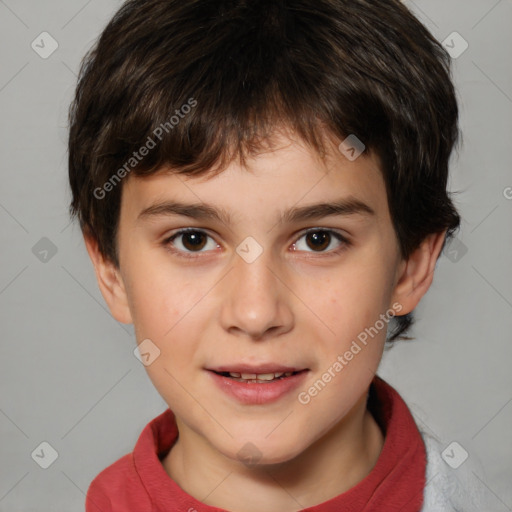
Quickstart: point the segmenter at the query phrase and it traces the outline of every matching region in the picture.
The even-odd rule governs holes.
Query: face
[[[148,178],[130,177],[123,186],[119,231],[120,277],[129,310],[128,320],[134,323],[138,343],[146,340],[149,378],[179,420],[180,428],[206,441],[213,449],[234,460],[252,449],[262,463],[283,462],[297,456],[348,415],[367,390],[379,364],[393,304],[397,307],[394,289],[402,267],[387,202],[385,186],[376,158],[366,154],[351,162],[334,147],[325,161],[297,141],[281,138],[278,149],[257,155],[245,169],[233,163],[216,177],[189,178],[162,171]]]

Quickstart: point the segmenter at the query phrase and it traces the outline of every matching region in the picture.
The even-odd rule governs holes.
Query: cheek
[[[156,388],[166,401],[181,401],[178,382],[186,382],[189,377],[187,373],[190,366],[198,365],[197,358],[199,341],[204,330],[204,321],[211,316],[207,314],[209,303],[208,291],[212,288],[211,277],[201,276],[196,272],[173,268],[163,256],[157,255],[150,260],[146,255],[141,259],[142,251],[138,254],[132,252],[126,266],[129,286],[127,288],[137,343],[147,340],[155,355],[153,362],[144,367]]]
[[[387,331],[392,316],[387,315],[387,322],[380,317],[389,310],[390,288],[387,269],[383,266],[366,264],[361,260],[360,265],[351,266],[350,271],[341,271],[336,280],[332,280],[316,292],[318,299],[316,306],[323,323],[329,327],[325,336],[321,336],[317,349],[322,348],[320,372],[330,371],[336,375],[329,387],[333,396],[340,396],[349,378],[352,386],[364,388],[372,374],[377,369],[381,358]],[[331,378],[327,374],[326,379]]]
[[[168,339],[173,338],[173,334],[187,324],[195,325],[201,313],[202,300],[208,292],[207,282],[201,285],[201,280],[196,277],[192,279],[174,269],[166,268],[161,265],[151,265],[146,262],[146,269],[131,274],[129,290],[129,302],[135,326],[138,333],[144,337],[153,339],[157,342],[165,343]]]
[[[318,297],[324,296],[324,300],[320,300],[317,308],[321,313],[322,319],[341,340],[356,336],[363,330],[373,325],[379,318],[380,314],[385,312],[389,306],[388,302],[390,296],[389,285],[383,273],[375,272],[371,273],[366,269],[359,271],[353,268],[350,273],[340,277],[338,281],[318,291]]]
[[[199,365],[197,357],[198,347],[203,329],[202,320],[205,316],[204,305],[198,296],[190,291],[191,287],[176,288],[176,282],[171,286],[170,282],[165,283],[161,281],[155,282],[147,281],[138,288],[135,300],[136,316],[136,333],[138,342],[146,339],[150,339],[157,355],[152,363],[145,367],[146,371],[154,386],[167,403],[171,404],[179,410],[183,403],[188,404],[187,394],[183,394],[182,386],[190,380],[190,368]]]

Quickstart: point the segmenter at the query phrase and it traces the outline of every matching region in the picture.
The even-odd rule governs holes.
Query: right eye
[[[206,252],[201,250],[208,246],[208,238],[213,242],[210,245],[210,251],[220,246],[204,231],[193,228],[188,228],[179,231],[168,237],[162,242],[162,245],[171,252],[180,256],[188,258],[198,257],[193,255],[191,256],[186,254]]]

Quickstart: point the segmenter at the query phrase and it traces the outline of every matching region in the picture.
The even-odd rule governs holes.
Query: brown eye
[[[164,247],[177,254],[190,257],[192,253],[200,254],[208,249],[212,250],[218,247],[212,237],[205,232],[194,229],[188,229],[186,230],[181,230],[165,240],[163,242]]]
[[[187,232],[182,235],[182,243],[185,248],[190,251],[201,250],[206,244],[207,237],[204,233],[200,232]]]
[[[329,245],[331,240],[331,236],[328,232],[324,231],[317,231],[315,232],[311,232],[306,235],[306,239],[308,246],[316,251],[318,250],[321,251],[325,250]]]
[[[325,255],[335,255],[344,250],[351,245],[350,241],[345,237],[336,231],[328,229],[320,229],[311,229],[303,234],[294,244],[294,250],[297,251],[321,253],[325,253]]]

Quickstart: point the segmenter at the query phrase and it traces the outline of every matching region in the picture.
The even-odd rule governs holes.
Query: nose
[[[290,301],[293,295],[285,280],[285,276],[279,275],[277,266],[273,265],[269,254],[265,251],[254,261],[249,263],[237,255],[234,256],[233,267],[223,282],[221,320],[223,329],[231,334],[249,337],[253,340],[263,340],[286,333],[293,328],[294,317]]]

